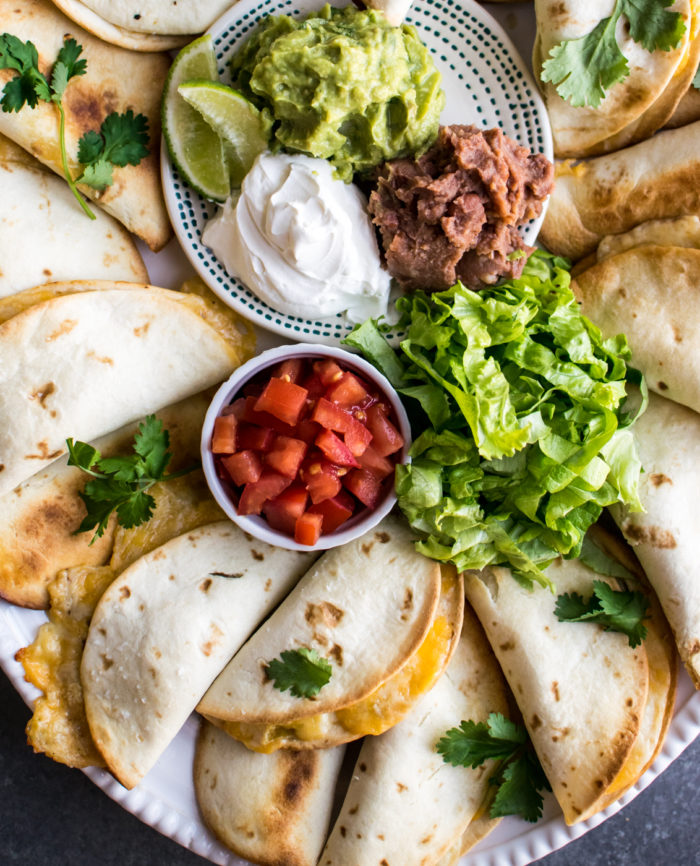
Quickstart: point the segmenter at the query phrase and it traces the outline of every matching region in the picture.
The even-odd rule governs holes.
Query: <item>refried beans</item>
[[[435,144],[419,159],[398,159],[387,162],[378,171],[377,188],[370,194],[369,211],[380,231],[388,270],[405,289],[443,290],[460,281],[471,288],[494,283],[503,278],[520,276],[531,247],[525,245],[517,227],[540,214],[544,200],[553,188],[553,166],[542,154],[534,154],[507,137],[500,129],[482,130],[466,124],[441,127]],[[526,256],[508,258],[516,250],[523,250]]]

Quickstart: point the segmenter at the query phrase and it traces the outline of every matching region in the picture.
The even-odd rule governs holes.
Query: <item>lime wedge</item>
[[[174,61],[165,84],[162,106],[162,128],[171,159],[187,183],[206,198],[222,201],[226,199],[230,192],[229,168],[221,138],[203,118],[200,112],[192,108],[178,93],[178,88],[183,82],[196,78],[211,83],[218,79],[216,63],[211,36],[206,34],[181,49]]]
[[[271,124],[266,118],[251,102],[238,92],[227,86],[217,82],[195,80],[182,83],[178,88],[178,92],[192,107],[196,109],[210,126],[223,140],[226,154],[229,158],[232,185],[239,185],[259,154],[267,149]]]

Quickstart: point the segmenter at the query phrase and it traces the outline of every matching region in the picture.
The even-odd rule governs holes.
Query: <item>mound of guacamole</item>
[[[349,182],[356,172],[362,173],[389,159],[425,152],[437,136],[439,115],[444,105],[440,74],[412,25],[391,26],[380,12],[349,7],[338,9],[327,6],[301,21],[288,16],[269,16],[235,56],[231,64],[234,86],[274,120],[272,146],[329,160],[340,178]]]

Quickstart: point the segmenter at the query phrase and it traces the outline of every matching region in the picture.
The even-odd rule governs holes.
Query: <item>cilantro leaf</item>
[[[117,506],[116,510],[119,522],[124,528],[132,528],[148,521],[152,515],[156,504],[154,498],[148,493],[141,491],[132,494],[123,502]]]
[[[542,813],[543,798],[538,791],[551,788],[527,735],[525,728],[512,722],[500,713],[490,713],[487,722],[462,721],[458,728],[452,728],[437,742],[436,749],[445,762],[453,765],[476,768],[489,759],[501,760],[501,764],[489,779],[490,783],[498,788],[490,810],[490,816],[495,817],[516,814],[531,822],[536,822]]]
[[[23,42],[17,37],[8,33],[2,33],[0,37],[0,69],[12,69],[20,74],[5,84],[0,105],[4,112],[18,111],[26,104],[34,109],[39,99],[50,99],[49,86],[45,78],[38,68],[38,52],[31,41]]]
[[[621,632],[627,635],[629,646],[633,648],[640,644],[646,636],[647,630],[643,623],[643,619],[649,616],[649,600],[639,591],[615,590],[603,581],[594,581],[594,594],[586,601],[577,593],[565,594],[558,596],[555,613],[561,622],[592,622],[602,625],[604,629]]]
[[[84,165],[90,165],[96,162],[100,159],[104,144],[102,137],[96,130],[89,130],[83,134],[79,141],[78,148],[78,160]]]
[[[147,118],[141,114],[135,115],[130,108],[123,115],[114,112],[106,117],[102,123],[99,133],[91,130],[85,133],[80,139],[78,149],[78,157],[83,167],[83,172],[76,181],[100,190],[112,184],[112,166],[136,165],[149,153],[148,146],[149,138]]]
[[[110,163],[103,160],[99,160],[91,164],[86,166],[83,172],[77,181],[98,190],[102,191],[113,183],[113,171]]]
[[[290,691],[293,696],[301,698],[312,698],[316,696],[322,687],[330,681],[332,673],[332,666],[326,659],[320,656],[315,650],[304,647],[298,649],[283,651],[278,659],[272,660],[266,667],[267,676],[273,681],[274,687],[281,691]]]
[[[95,463],[101,459],[100,452],[92,446],[86,443],[80,441],[76,442],[70,437],[66,442],[69,453],[68,465],[77,466],[88,472]]]
[[[168,451],[169,443],[169,434],[167,430],[163,430],[163,422],[151,414],[139,425],[138,430],[134,438],[134,452],[142,458],[145,473],[153,477],[162,475],[172,456]]]
[[[597,107],[610,87],[629,76],[628,62],[620,48],[615,34],[617,22],[622,14],[628,20],[631,38],[650,52],[657,50],[668,51],[678,46],[686,30],[686,25],[681,14],[666,10],[674,0],[616,0],[612,15],[602,19],[590,33],[576,39],[563,41],[550,50],[549,57],[544,63],[541,74],[542,81],[554,84],[559,95],[576,107],[585,106]]]
[[[58,54],[54,69],[58,66],[62,67],[61,75],[66,77],[66,82],[72,78],[84,75],[87,70],[87,60],[84,58],[80,58],[83,48],[74,38],[70,37],[65,40]]]

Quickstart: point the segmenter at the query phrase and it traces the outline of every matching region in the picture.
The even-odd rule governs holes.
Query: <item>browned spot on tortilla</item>
[[[500,645],[500,649],[503,651],[507,651],[511,650],[515,648],[515,644],[513,641],[509,640]]]
[[[38,454],[26,454],[26,459],[53,460],[63,453],[63,449],[58,449],[52,452],[49,452],[48,447],[48,443],[44,440],[43,440],[37,444]]]
[[[604,788],[604,783],[602,779],[598,779],[594,781],[595,786],[600,789]]]
[[[152,559],[154,560],[158,560],[162,559],[166,556],[165,552],[160,549],[157,549],[152,555]]]
[[[0,464],[0,472],[5,470],[5,466],[4,464]]]
[[[214,622],[210,626],[210,638],[202,646],[202,653],[208,657],[216,646],[220,639],[224,633]]]
[[[342,647],[335,643],[329,653],[329,654],[335,661],[338,666],[343,666],[343,652]]]
[[[115,365],[114,364],[114,360],[107,356],[100,356],[96,354],[93,350],[87,352],[87,357],[95,360],[100,363],[111,366]]]
[[[61,336],[70,332],[77,324],[77,320],[65,319],[57,329],[49,334],[45,339],[46,342],[51,342]]]
[[[312,633],[312,639],[314,643],[318,644],[319,646],[324,647],[328,646],[328,640],[325,635],[320,634],[317,632]]]
[[[154,655],[156,659],[160,659],[162,656],[162,655],[161,651],[156,648],[155,650],[154,648]]]
[[[332,628],[338,625],[344,615],[344,611],[330,602],[324,601],[317,604],[309,602],[306,607],[305,618],[308,623],[313,626],[322,624]]]
[[[398,782],[397,783],[397,791],[402,794],[406,789],[407,791],[407,786],[402,783]]]
[[[264,588],[264,591],[267,592],[270,590],[272,582],[270,577],[266,581]]]
[[[133,328],[133,332],[136,337],[140,337],[146,334],[150,327],[150,322],[146,322],[144,325]]]
[[[384,834],[379,833],[378,835],[377,833],[377,838],[383,841],[385,840]]]
[[[531,726],[533,730],[535,730],[542,726],[542,721],[537,714],[534,714],[532,719]]]
[[[114,662],[113,660],[104,654],[101,654],[101,658],[104,670],[107,670],[113,666]]]
[[[171,581],[175,581],[176,579],[175,575],[173,574],[172,573],[169,577],[170,582]]]
[[[33,391],[29,398],[32,400],[38,399],[40,405],[45,409],[46,407],[45,401],[51,394],[55,392],[56,388],[54,382],[48,382]]]
[[[251,554],[256,561],[263,561],[264,559],[264,554],[263,554],[252,548],[251,549]]]
[[[558,686],[558,681],[553,681],[551,687],[552,692],[556,701],[558,702],[560,700],[560,696]]]
[[[619,294],[622,298],[626,298],[627,297],[627,293],[625,288],[621,286],[619,289]]]
[[[207,593],[211,586],[213,582],[211,578],[206,578],[199,586],[200,591]]]
[[[404,598],[401,609],[402,610],[401,619],[403,621],[407,621],[409,613],[413,607],[413,593],[410,587],[405,590]]]
[[[649,477],[650,483],[657,487],[667,483],[672,484],[673,482],[669,477],[662,473],[650,473]]]
[[[388,543],[391,539],[389,533],[382,531],[375,532],[375,537],[380,543],[384,544]]]
[[[154,681],[155,680],[157,679],[157,672],[155,668],[151,667],[149,667],[149,673]]]
[[[389,862],[384,858],[380,861],[380,866],[390,866]],[[362,838],[361,837],[358,833],[358,838]]]
[[[364,762],[359,764],[359,768],[361,772],[365,772],[367,771],[367,767],[365,763]]]
[[[424,845],[429,843],[433,837],[432,838],[432,834],[429,834],[429,835],[420,840],[420,844],[424,844]]]
[[[356,805],[349,809],[349,814],[353,815],[356,814],[360,806]]]
[[[668,386],[665,382],[661,381],[660,380],[657,384],[659,390],[664,391],[668,390]]]
[[[123,601],[127,599],[131,596],[131,590],[126,586],[120,587],[120,601]]]
[[[647,527],[639,526],[629,523],[624,526],[624,531],[628,538],[633,542],[649,544],[651,546],[660,549],[672,549],[676,547],[677,543],[672,533],[659,527]]]
[[[216,775],[215,774],[211,781],[210,788],[210,790],[215,790],[217,786],[218,782],[218,776]]]
[[[368,556],[369,556],[370,553],[373,546],[373,542],[368,542],[361,545],[361,549],[364,554]]]
[[[339,831],[342,837],[345,838],[347,833],[347,831],[345,827],[344,826],[340,826]]]
[[[51,276],[52,274],[51,270],[47,268],[44,268],[42,272],[45,276]]]
[[[559,17],[567,14],[567,9],[565,3],[561,0],[557,0],[557,2],[552,3],[549,9],[549,14],[551,18]]]
[[[683,341],[683,337],[678,328],[674,325],[673,327],[672,325],[673,334],[675,342],[680,343]]]
[[[268,819],[271,825],[279,822],[284,823],[289,821],[289,814],[299,809],[301,804],[305,802],[316,784],[319,771],[319,759],[315,750],[287,751],[280,760],[283,766],[279,788],[272,796],[272,802],[277,804],[275,820],[271,819],[273,810],[269,810]],[[269,825],[268,830],[272,831],[273,827]]]

